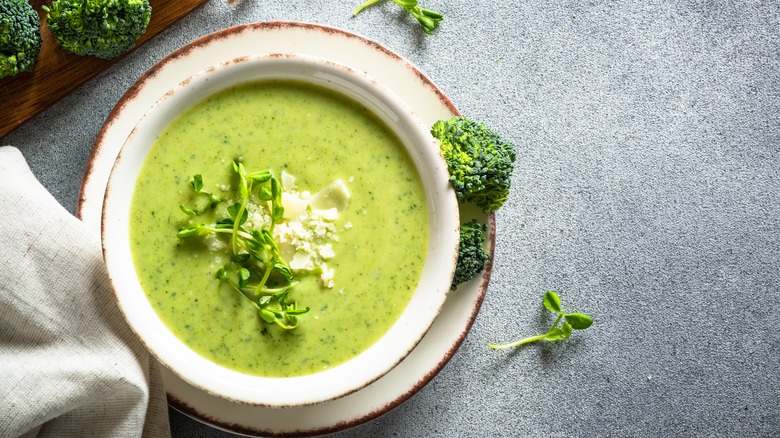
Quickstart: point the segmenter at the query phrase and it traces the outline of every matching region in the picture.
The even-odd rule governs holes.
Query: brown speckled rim
[[[92,183],[91,178],[94,172],[98,156],[103,154],[107,134],[128,103],[133,100],[144,86],[171,62],[188,55],[193,51],[219,42],[245,32],[270,31],[281,29],[305,29],[354,39],[402,64],[436,95],[453,116],[461,115],[454,104],[430,79],[404,58],[379,43],[341,29],[312,23],[277,21],[240,25],[206,35],[176,50],[158,62],[139,78],[123,95],[111,111],[96,138],[85,169],[76,212],[78,217],[83,219],[83,206],[87,198],[87,188]],[[427,373],[405,392],[383,406],[363,415],[325,427],[279,433],[275,431],[250,428],[240,424],[227,423],[199,410],[172,394],[167,394],[169,405],[178,411],[196,420],[229,432],[250,436],[279,436],[296,437],[324,435],[348,429],[377,418],[397,407],[421,389],[439,373],[454,355],[471,329],[485,298],[492,270],[496,234],[495,217],[491,212],[487,216],[488,230],[487,243],[490,256],[480,281],[478,293],[472,301],[471,313],[461,331],[446,353]]]

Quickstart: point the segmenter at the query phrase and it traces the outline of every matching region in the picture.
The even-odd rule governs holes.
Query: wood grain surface
[[[90,56],[79,56],[63,50],[57,43],[45,24],[45,13],[40,6],[51,2],[32,0],[31,4],[41,17],[41,31],[43,39],[42,47],[32,72],[24,72],[14,76],[0,79],[0,137],[4,136],[37,114],[44,110],[127,54],[110,60],[106,60]],[[207,1],[208,0],[150,0],[152,15],[146,31],[137,42],[135,48],[147,41]]]

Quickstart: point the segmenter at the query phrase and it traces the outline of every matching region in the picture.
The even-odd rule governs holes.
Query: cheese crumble
[[[326,288],[334,287],[335,270],[328,267],[326,261],[336,256],[331,243],[339,240],[336,231],[336,222],[339,217],[339,213],[347,207],[350,194],[345,184],[340,180],[335,181],[315,194],[305,191],[297,192],[295,184],[295,177],[282,170],[281,179],[283,189],[282,204],[284,208],[284,221],[275,225],[273,231],[273,236],[277,243],[282,258],[288,262],[291,269],[295,271],[306,271],[319,272],[319,283]],[[248,216],[247,225],[253,228],[269,228],[271,221],[270,215],[265,208],[249,203],[247,207]]]

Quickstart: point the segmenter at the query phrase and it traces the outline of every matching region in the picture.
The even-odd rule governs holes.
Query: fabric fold
[[[79,437],[161,437],[170,435],[165,397],[157,365],[128,326],[116,303],[104,265],[99,237],[64,209],[36,179],[19,150],[3,146],[0,150],[0,404],[0,436]]]

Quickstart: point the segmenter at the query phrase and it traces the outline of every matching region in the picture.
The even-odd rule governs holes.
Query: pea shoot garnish
[[[203,209],[198,210],[196,209],[191,209],[180,203],[180,210],[189,216],[197,216],[203,213],[208,208],[213,209],[222,200],[211,192],[203,191],[203,186],[202,175],[196,174],[191,178],[190,184],[194,192],[208,196],[208,205]]]
[[[212,224],[188,225],[180,228],[176,236],[181,239],[223,236],[229,239],[230,260],[216,272],[216,278],[229,287],[256,308],[261,319],[267,323],[276,324],[285,329],[295,329],[298,325],[298,316],[308,312],[309,308],[298,308],[296,301],[289,301],[289,293],[298,283],[288,263],[281,257],[278,245],[273,236],[274,226],[283,220],[284,210],[282,203],[282,184],[270,170],[247,172],[241,161],[233,160],[231,167],[237,178],[238,201],[226,207],[226,216]],[[197,217],[207,210],[214,209],[223,201],[212,193],[203,190],[202,175],[194,175],[190,183],[194,191],[208,197],[208,205],[202,209],[192,209],[181,205],[180,209],[190,217]],[[250,204],[264,211],[270,219],[261,226],[248,221]]]
[[[554,291],[547,291],[544,296],[543,301],[544,308],[559,315],[550,330],[546,333],[535,336],[525,338],[515,342],[501,345],[493,344],[487,344],[491,349],[504,349],[511,348],[543,340],[549,342],[554,342],[566,340],[571,336],[572,330],[582,330],[586,329],[592,325],[593,321],[591,317],[583,313],[576,312],[572,313],[567,313],[567,309],[561,309],[560,297]],[[563,324],[559,325],[563,319]]]

